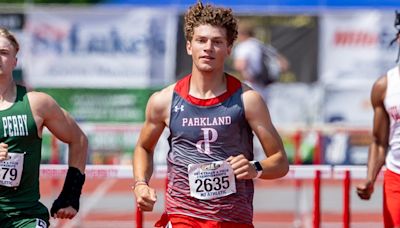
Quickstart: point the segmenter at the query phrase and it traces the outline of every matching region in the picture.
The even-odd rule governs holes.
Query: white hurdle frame
[[[351,180],[358,180],[366,178],[367,169],[366,166],[344,166],[322,165],[291,165],[288,174],[281,179],[292,180],[314,180],[314,198],[313,221],[313,227],[315,228],[320,227],[320,197],[321,179],[326,179],[343,180],[343,227],[350,227],[351,214],[349,197]],[[133,173],[131,165],[86,165],[86,179],[123,178],[131,178],[133,183]],[[40,177],[46,179],[65,178],[68,169],[68,165],[50,164],[42,164],[40,168]],[[153,172],[153,176],[157,178],[166,178],[166,167],[160,167]],[[143,228],[143,216],[141,211],[137,209],[136,212],[136,228]],[[379,179],[383,177],[384,167],[378,177]]]

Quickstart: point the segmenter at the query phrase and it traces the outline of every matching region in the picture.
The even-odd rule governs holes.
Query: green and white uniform
[[[8,143],[8,150],[10,159],[0,162],[0,227],[46,227],[49,223],[49,213],[47,209],[43,204],[39,202],[40,195],[39,190],[39,171],[41,159],[41,153],[42,139],[38,136],[36,124],[34,120],[28,99],[26,88],[21,86],[17,86],[17,97],[15,102],[10,108],[0,111],[0,142]]]

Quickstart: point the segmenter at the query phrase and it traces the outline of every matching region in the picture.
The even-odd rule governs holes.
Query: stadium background
[[[36,90],[47,92],[77,119],[89,137],[90,145],[88,163],[95,165],[129,165],[141,125],[144,119],[144,110],[148,97],[155,91],[190,72],[190,60],[185,53],[182,27],[184,10],[196,1],[156,0],[148,1],[142,0],[76,1],[85,4],[67,4],[75,1],[30,1],[0,2],[0,25],[10,28],[17,36],[22,46],[14,76],[16,80]],[[285,148],[292,164],[320,164],[329,166],[348,165],[356,167],[365,164],[367,157],[367,147],[371,139],[372,109],[369,100],[369,93],[374,80],[396,64],[397,46],[388,47],[397,32],[393,26],[395,9],[400,6],[396,0],[364,1],[325,0],[263,1],[216,0],[207,2],[232,7],[241,20],[252,20],[257,29],[257,37],[275,46],[291,63],[290,71],[281,76],[280,82],[272,86],[269,106],[272,118],[284,141]],[[309,179],[301,181],[287,179],[257,184],[257,193],[255,201],[256,223],[257,227],[272,227],[311,226],[312,206],[312,185]],[[82,216],[73,222],[51,222],[54,227],[83,227],[134,226],[135,210],[133,195],[130,191],[130,178],[92,178],[84,188],[83,202],[89,206],[83,208]],[[322,182],[322,225],[337,227],[342,209],[341,182],[327,177]],[[352,192],[351,202],[354,226],[368,222],[379,224],[381,211],[379,184],[371,202],[360,202]],[[43,164],[64,164],[66,160],[66,145],[55,141],[48,132],[44,137]],[[59,179],[43,178],[42,197],[46,204],[50,204],[60,185]],[[157,172],[162,173],[167,145],[165,132],[156,149],[155,161]],[[160,199],[155,214],[145,215],[146,227],[162,212],[162,196],[163,182],[162,174],[153,182],[159,189]],[[228,72],[239,76],[232,70],[230,59],[225,66]],[[256,154],[261,157],[259,145],[256,141]]]

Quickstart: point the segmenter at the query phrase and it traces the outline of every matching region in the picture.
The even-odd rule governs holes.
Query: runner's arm
[[[151,95],[146,108],[145,121],[136,146],[134,151],[133,160],[134,182],[133,188],[138,207],[143,211],[152,211],[157,198],[155,190],[149,187],[148,183],[152,175],[153,169],[153,156],[155,147],[166,125],[166,120],[168,117],[168,109],[170,102],[167,100],[173,95],[170,95],[164,90]]]
[[[373,85],[373,89],[371,95],[371,102],[374,110],[373,129],[372,133],[373,135],[373,140],[371,144],[369,149],[368,166],[368,171],[367,176],[368,180],[374,183],[379,172],[382,166],[384,165],[388,146],[389,128],[389,117],[385,109],[383,101],[386,88],[383,81],[379,81]],[[387,79],[385,77],[380,80]]]
[[[145,121],[141,130],[140,135],[134,150],[133,159],[133,168],[135,181],[143,181],[147,182],[150,180],[153,170],[153,156],[155,147],[165,127],[166,108],[165,99],[161,96],[165,96],[164,91],[158,92],[152,95],[149,100],[146,109],[145,117]]]
[[[72,117],[63,109],[62,109],[52,97],[44,93],[38,92],[29,92],[28,95],[32,110],[38,129],[40,138],[43,127],[47,127],[50,132],[58,139],[68,144],[69,156],[68,162],[69,166],[77,168],[83,174],[85,170],[87,156],[88,140],[86,136]]]
[[[243,95],[244,105],[246,118],[254,132],[260,141],[267,159],[260,161],[263,171],[260,178],[265,179],[272,179],[285,176],[289,169],[289,165],[282,141],[278,133],[272,123],[270,115],[267,106],[259,93],[250,89],[246,89]]]
[[[69,167],[63,187],[63,188],[59,196],[52,205],[50,212],[52,217],[64,219],[72,219],[77,213],[80,205],[79,201],[82,189],[85,179],[84,173],[86,164],[88,141],[86,136],[79,127],[73,118],[64,110],[60,107],[52,97],[44,93],[36,92],[29,92],[28,96],[32,111],[38,130],[38,134],[41,138],[43,127],[47,127],[50,132],[58,139],[68,144],[69,155],[68,163]]]
[[[373,123],[373,127],[372,134],[373,138],[369,148],[368,160],[367,165],[367,178],[362,185],[357,186],[357,192],[361,199],[369,199],[373,191],[373,186],[380,171],[385,162],[386,154],[388,146],[389,128],[389,117],[386,111],[383,103],[386,90],[387,81],[386,77],[382,77],[376,81],[372,89],[371,94],[371,101],[373,108],[374,112]]]

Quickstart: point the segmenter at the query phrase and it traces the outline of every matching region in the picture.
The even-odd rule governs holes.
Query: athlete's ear
[[[192,52],[191,41],[186,41],[186,47],[187,53],[188,55],[192,55]]]
[[[227,55],[230,56],[232,51],[232,45],[229,45],[227,48]]]
[[[16,68],[18,60],[17,56],[16,58],[15,56],[15,62],[14,60],[13,68]]]

